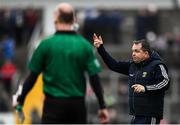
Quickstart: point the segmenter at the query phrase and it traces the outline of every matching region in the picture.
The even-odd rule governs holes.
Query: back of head
[[[66,3],[60,3],[57,7],[56,12],[56,16],[55,14],[56,18],[55,16],[56,20],[54,20],[60,23],[67,24],[73,24],[74,22],[75,17],[74,14],[74,10],[72,6],[70,4]]]

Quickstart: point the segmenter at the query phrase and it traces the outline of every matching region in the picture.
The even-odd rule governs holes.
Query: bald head
[[[65,12],[73,12],[74,10],[72,6],[68,3],[60,3],[57,7],[58,10],[61,10]]]
[[[57,22],[62,23],[69,24],[73,24],[74,22],[74,10],[72,6],[70,4],[66,3],[61,3],[57,6],[56,11],[56,13],[55,17]]]

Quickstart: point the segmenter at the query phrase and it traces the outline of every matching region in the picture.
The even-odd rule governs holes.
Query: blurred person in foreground
[[[126,61],[118,61],[118,62],[115,60],[108,54],[103,45],[103,41],[101,37],[94,34],[93,38],[94,40],[94,45],[98,50],[98,52],[101,56],[103,60],[110,69],[114,71],[128,76],[129,80],[129,106],[130,110],[129,112],[131,116],[132,114],[131,124],[160,124],[160,121],[163,117],[164,98],[165,92],[168,89],[169,85],[169,78],[167,72],[167,67],[162,61],[159,56],[156,52],[152,50],[148,42],[144,40],[142,40],[134,41],[132,47],[132,60]]]
[[[43,75],[43,83],[44,81],[43,90],[45,97],[43,110],[42,121],[40,121],[44,124],[49,123],[47,124],[59,123],[63,124],[68,123],[68,124],[79,123],[87,123],[87,116],[85,103],[86,83],[85,76],[85,72],[87,72],[89,76],[91,85],[98,99],[100,108],[98,114],[99,112],[100,123],[108,123],[109,119],[108,112],[104,100],[102,88],[100,82],[98,75],[101,69],[99,64],[93,52],[93,48],[88,41],[84,39],[81,35],[77,34],[72,28],[72,27],[75,22],[75,15],[73,7],[67,3],[60,3],[55,12],[55,23],[56,33],[42,41],[35,51],[29,64],[29,68],[30,72],[23,85],[22,93],[18,97],[16,107],[24,106],[23,105],[26,96],[33,86],[38,76],[42,71]]]

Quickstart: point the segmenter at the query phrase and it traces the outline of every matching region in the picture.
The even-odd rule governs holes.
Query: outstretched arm
[[[105,62],[109,69],[113,70],[113,71],[127,75],[128,75],[129,68],[130,64],[130,61],[124,62],[126,61],[120,61],[118,62],[110,56],[103,46],[103,41],[101,36],[97,37],[97,36],[95,33],[93,37],[94,42],[94,46],[98,49],[98,52],[101,56],[104,62]]]

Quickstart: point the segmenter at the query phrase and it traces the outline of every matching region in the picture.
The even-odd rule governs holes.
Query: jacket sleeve
[[[130,74],[127,72],[129,72],[130,60],[129,62],[121,61],[118,62],[110,56],[103,46],[102,44],[98,49],[98,52],[107,66],[108,66],[108,68],[116,72],[121,73],[125,75],[126,75]]]
[[[145,86],[145,89],[148,91],[164,91],[168,89],[169,88],[169,84],[171,82],[169,82],[170,80],[166,69],[164,65],[163,64],[159,64],[155,69],[155,79],[156,83],[152,85]]]

